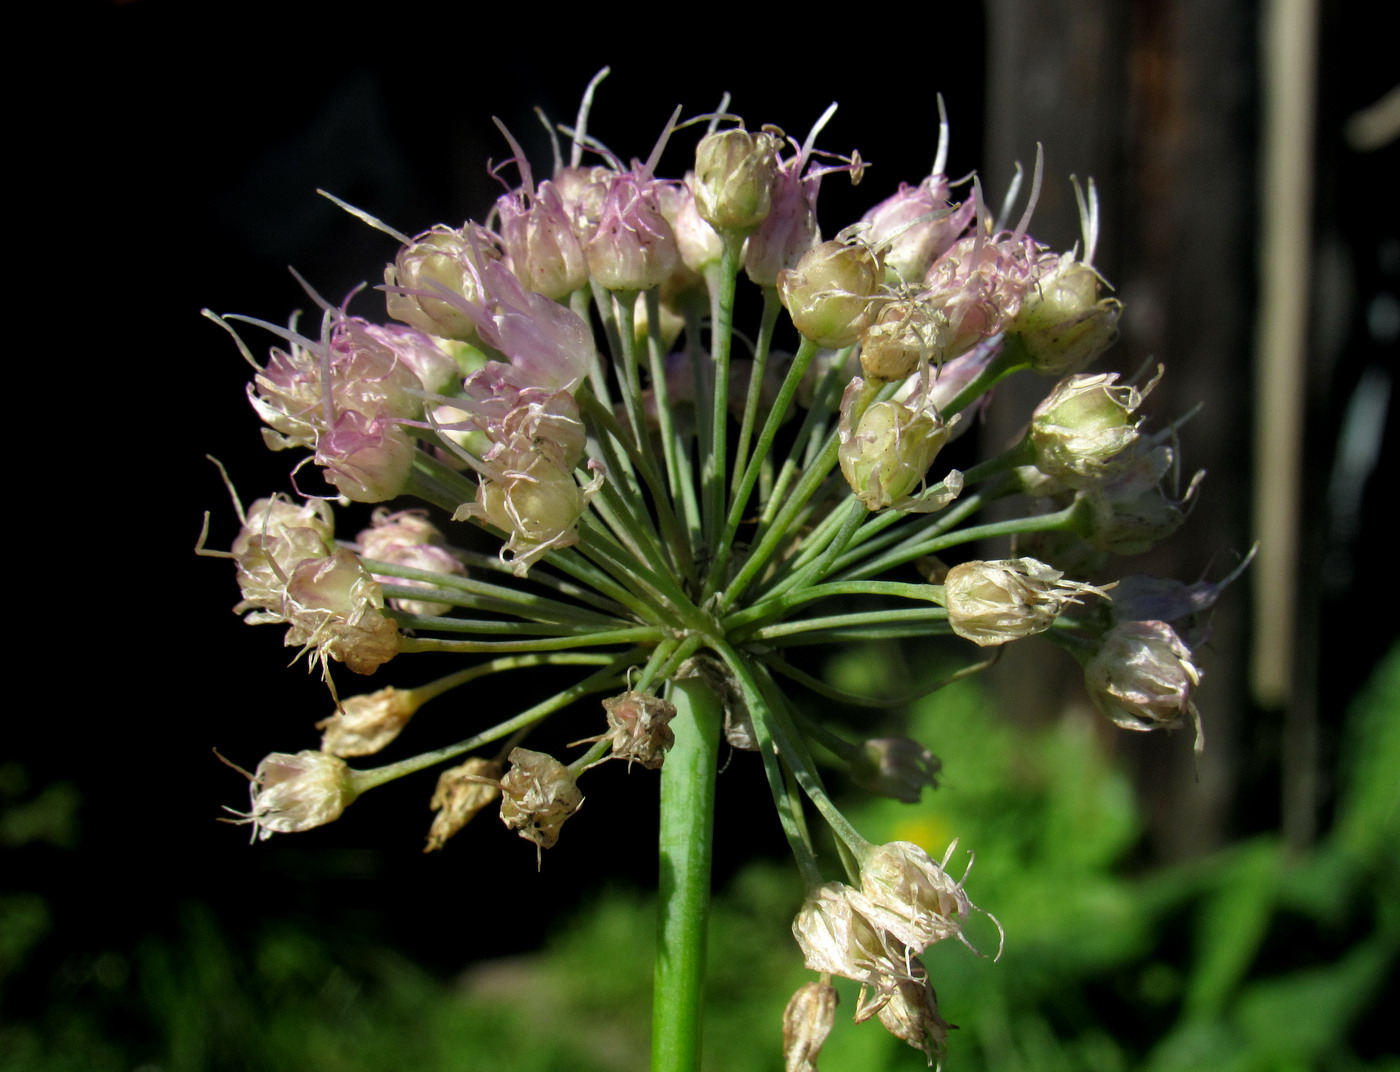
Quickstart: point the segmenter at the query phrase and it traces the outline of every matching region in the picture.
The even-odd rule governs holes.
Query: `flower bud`
[[[808,251],[793,268],[778,272],[777,284],[781,300],[800,334],[821,346],[835,349],[853,345],[873,320],[872,304],[883,273],[879,257],[861,242],[828,241]]]
[[[853,492],[868,509],[874,511],[896,504],[915,489],[949,437],[950,428],[933,409],[915,409],[894,401],[877,402],[864,411],[854,429],[850,428],[848,403],[851,393],[850,388],[844,401],[838,457],[842,472]]]
[[[958,240],[931,268],[925,280],[926,288],[921,297],[943,312],[949,323],[943,339],[943,360],[963,354],[981,341],[1005,329],[1020,308],[1027,291],[1036,279],[1043,253],[1027,236],[1009,236],[994,238],[979,233]]]
[[[321,751],[343,757],[369,755],[380,751],[395,739],[422,703],[414,691],[388,687],[372,693],[347,697],[331,716],[317,723],[315,728],[323,730]]]
[[[391,513],[382,508],[373,513],[372,528],[361,531],[357,538],[363,556],[368,559],[451,576],[466,576],[466,570],[459,559],[444,547],[445,539],[440,530],[428,520],[425,511],[411,510]],[[439,616],[449,614],[455,604],[441,602],[396,598],[389,600],[392,606],[407,613],[428,616]],[[377,581],[406,587],[431,588],[427,582],[409,579],[375,575]]]
[[[321,437],[317,445],[315,462],[325,468],[325,479],[350,501],[370,503],[387,501],[403,493],[408,483],[416,453],[416,445],[401,425],[381,418],[368,418],[353,410],[347,410],[339,415],[327,434]]]
[[[569,768],[546,754],[516,747],[509,755],[510,769],[501,780],[501,820],[509,828],[517,831],[521,837],[533,842],[541,849],[552,847],[557,841],[562,824],[579,808],[584,799]]]
[[[1084,669],[1086,686],[1097,709],[1117,725],[1126,729],[1141,731],[1180,727],[1188,715],[1196,729],[1196,752],[1200,752],[1203,742],[1199,715],[1192,701],[1192,693],[1201,680],[1201,672],[1192,661],[1192,653],[1171,626],[1161,621],[1119,621],[1107,631],[1097,652],[1087,660]]]
[[[973,561],[954,566],[945,579],[946,606],[951,627],[955,633],[981,646],[997,645],[1045,631],[1067,605],[1079,603],[1085,595],[1105,595],[1103,590],[1084,583],[1062,580],[1063,573],[1031,557],[1011,560]]]
[[[401,363],[415,375],[425,391],[432,393],[453,392],[460,383],[462,371],[456,356],[449,350],[470,351],[468,347],[398,324],[381,325],[369,324],[364,326],[364,333],[392,351]],[[396,415],[404,416],[414,415],[405,408]],[[415,402],[413,412],[418,408]]]
[[[656,190],[661,211],[672,228],[682,264],[699,278],[707,266],[719,262],[723,254],[723,243],[715,229],[699,215],[693,193],[693,174],[684,183],[663,185]]]
[[[515,274],[525,288],[559,301],[588,283],[587,261],[560,193],[553,182],[541,182],[532,199],[519,190],[501,196],[497,201],[501,219],[502,242]]]
[[[585,247],[590,275],[597,284],[609,290],[642,291],[658,285],[669,277],[679,261],[679,253],[674,233],[659,208],[653,191],[631,176],[618,176],[611,183],[597,227]]]
[[[972,220],[976,205],[971,199],[959,206],[950,205],[948,198],[950,192],[947,177],[940,175],[930,175],[914,188],[901,182],[898,192],[866,212],[862,220],[871,225],[866,237],[873,246],[883,248],[885,269],[892,282],[921,280],[935,261],[951,247]]]
[[[919,803],[923,787],[937,788],[941,762],[938,757],[917,742],[906,736],[866,740],[850,768],[853,781],[869,792],[913,804]]]
[[[443,772],[438,781],[430,806],[436,812],[424,852],[437,851],[483,809],[500,796],[500,779],[504,769],[498,762],[473,756],[460,765]]]
[[[809,982],[798,988],[785,1008],[783,1026],[785,1072],[817,1072],[817,1059],[824,1043],[832,1028],[839,997],[834,986],[825,982]]]
[[[707,134],[697,145],[694,188],[697,212],[718,232],[747,233],[755,228],[770,214],[772,189],[778,172],[777,153],[781,144],[777,138],[765,132],[754,133],[743,129],[731,129]]]
[[[333,521],[330,505],[323,500],[313,500],[298,505],[278,496],[257,501],[247,510],[242,529],[230,548],[237,567],[237,579],[244,599],[234,608],[236,613],[253,612],[247,619],[250,624],[284,621],[281,614],[288,575],[304,560],[323,557],[333,550]]]
[[[340,816],[357,794],[353,781],[353,773],[342,759],[319,751],[305,750],[295,754],[274,753],[263,759],[256,768],[250,788],[252,807],[246,820],[254,825],[257,839],[266,840],[273,833],[299,832],[332,822]]]
[[[441,295],[444,290],[474,304],[481,304],[484,299],[479,283],[479,270],[483,264],[501,258],[493,234],[478,225],[470,223],[458,231],[441,224],[418,236],[400,251],[394,263],[385,269],[388,315],[429,334],[464,341],[473,340],[477,329],[472,317]]]
[[[580,487],[570,473],[540,454],[523,468],[505,471],[499,480],[483,478],[478,485],[477,502],[460,506],[454,514],[454,521],[477,516],[509,535],[502,552],[503,561],[509,553],[515,575],[524,577],[532,564],[552,549],[571,546],[578,541],[577,524],[591,496],[601,484],[601,474],[587,487]]]
[[[1019,338],[1034,370],[1047,375],[1061,376],[1080,371],[1102,354],[1116,339],[1121,303],[1114,299],[1098,299],[1102,279],[1091,266],[1077,262],[1072,253],[1057,258],[1051,267],[1042,273],[1006,330]]]
[[[1080,487],[1103,480],[1119,467],[1119,456],[1137,440],[1140,421],[1133,419],[1145,396],[1155,385],[1155,379],[1142,391],[1131,385],[1117,385],[1118,374],[1076,375],[1063,379],[1033,413],[1029,437],[1036,452],[1036,467],[1072,487]]]

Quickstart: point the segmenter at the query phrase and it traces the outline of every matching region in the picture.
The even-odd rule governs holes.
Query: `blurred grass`
[[[1349,713],[1333,833],[1304,857],[1289,857],[1277,836],[1253,837],[1208,860],[1158,873],[1130,873],[1141,825],[1130,784],[1105,756],[1088,721],[1073,716],[1043,731],[1014,728],[993,715],[975,683],[961,683],[915,705],[911,730],[944,758],[946,783],[917,806],[865,799],[847,803],[857,825],[875,840],[916,840],[938,855],[956,835],[955,875],[978,853],[968,887],[974,901],[995,912],[1008,933],[1005,956],[995,964],[952,942],[933,948],[926,959],[954,1031],[947,1064],[957,1072],[1142,1072],[1400,1069],[1389,1042],[1387,988],[1400,952],[1400,651],[1395,650]],[[188,904],[171,936],[93,957],[78,978],[50,980],[51,999],[27,1016],[0,1019],[0,1067],[7,1072],[291,1072],[550,1070],[617,1072],[647,1068],[653,905],[650,895],[615,888],[559,927],[544,953],[476,964],[456,981],[443,981],[389,950],[350,938],[334,944],[273,922],[250,945],[231,942],[207,907]],[[807,978],[788,930],[802,893],[787,866],[756,862],[740,872],[718,898],[713,924],[706,1067],[731,1072],[780,1068],[780,1014],[789,994]],[[892,1072],[922,1068],[921,1057],[873,1024],[851,1025],[855,987],[842,987],[842,1012],[820,1063],[825,1072]],[[43,898],[13,894],[0,903],[0,998],[10,999],[53,934]],[[842,687],[870,691],[895,675],[865,653],[852,652],[829,670]],[[968,928],[974,945],[995,952],[996,928],[981,917]]]

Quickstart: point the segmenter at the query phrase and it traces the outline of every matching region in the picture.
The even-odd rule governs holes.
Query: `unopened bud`
[[[785,1009],[783,1027],[785,1072],[817,1072],[817,1060],[822,1047],[832,1028],[839,997],[835,987],[826,982],[809,982],[800,987],[792,996]]]
[[[747,233],[764,220],[770,212],[772,188],[778,171],[777,154],[781,142],[771,134],[740,129],[713,132],[702,139],[697,147],[694,186],[696,206],[700,216],[718,232]]]
[[[1191,697],[1202,676],[1192,660],[1192,653],[1171,626],[1161,621],[1120,621],[1107,631],[1098,651],[1084,664],[1086,686],[1097,709],[1121,728],[1142,731],[1180,727],[1188,716],[1196,728],[1196,750],[1200,752],[1203,741],[1199,716]]]
[[[468,342],[476,336],[476,325],[468,314],[441,296],[444,291],[457,295],[472,303],[482,303],[483,295],[473,268],[485,261],[500,259],[491,233],[474,224],[468,224],[460,231],[441,225],[417,237],[400,251],[394,263],[386,268],[387,310],[390,316],[430,334]]]
[[[1155,379],[1142,391],[1129,384],[1117,385],[1118,373],[1094,375],[1074,375],[1060,382],[1035,410],[1029,434],[1036,453],[1036,467],[1076,488],[1102,480],[1120,468],[1120,455],[1137,440],[1140,422],[1133,417],[1148,392],[1155,386]]]
[[[388,687],[369,694],[347,697],[335,713],[315,725],[323,730],[321,751],[340,756],[357,756],[374,754],[380,751],[395,739],[422,703],[414,691]]]
[[[501,780],[501,820],[509,828],[517,831],[521,837],[533,842],[541,849],[551,847],[557,842],[561,826],[580,806],[584,799],[569,768],[549,755],[516,747],[509,755],[510,769]]]
[[[778,272],[777,285],[781,299],[799,333],[821,346],[835,349],[853,345],[873,320],[872,304],[881,280],[882,268],[879,257],[861,242],[830,241],[819,244],[804,254],[795,267]]]
[[[1034,558],[1021,558],[1012,560],[974,561],[960,564],[950,569],[945,580],[946,605],[953,632],[981,646],[997,645],[1046,631],[1066,606],[1079,603],[1085,595],[1105,595],[1104,590],[1084,583],[1064,580],[1061,572]]]
[[[504,769],[500,763],[473,756],[458,766],[451,768],[440,775],[430,806],[436,812],[424,852],[437,851],[483,809],[500,796],[500,779]]]
[[[877,402],[864,411],[853,430],[850,426],[848,408],[844,399],[838,456],[841,470],[852,490],[868,510],[875,511],[896,504],[907,497],[918,485],[949,437],[951,427],[931,408],[916,409],[895,401]],[[848,388],[847,400],[853,394]]]
[[[1098,298],[1102,280],[1093,268],[1077,261],[1072,254],[1061,255],[1052,270],[1041,275],[1026,295],[1007,331],[1019,337],[1034,370],[1046,375],[1061,376],[1084,369],[1116,340],[1121,304],[1116,300]]]
[[[851,778],[867,791],[907,803],[918,803],[924,787],[937,788],[941,762],[938,757],[917,742],[907,737],[893,737],[867,740],[851,766]]]

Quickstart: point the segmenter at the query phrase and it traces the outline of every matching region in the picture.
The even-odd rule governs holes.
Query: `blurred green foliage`
[[[848,813],[872,840],[916,840],[938,855],[955,835],[962,839],[949,865],[957,875],[977,850],[968,891],[1000,919],[1008,938],[999,964],[948,941],[926,957],[954,1031],[946,1065],[955,1072],[1145,1072],[1400,1069],[1379,1034],[1400,945],[1400,657],[1395,650],[1349,713],[1332,833],[1305,856],[1291,856],[1276,836],[1253,837],[1212,858],[1165,871],[1132,875],[1130,861],[1141,830],[1130,784],[1105,756],[1088,721],[1073,717],[1040,732],[1013,728],[992,715],[975,683],[958,683],[915,706],[911,731],[943,757],[947,782],[918,806],[862,799]],[[653,906],[649,896],[616,889],[562,924],[543,953],[477,965],[446,983],[390,951],[351,940],[333,945],[272,923],[250,947],[234,946],[207,908],[189,906],[171,936],[67,963],[39,1014],[0,1021],[0,1067],[9,1072],[372,1072],[409,1067],[420,1072],[641,1070],[647,1067]],[[723,891],[713,916],[706,1067],[731,1072],[780,1069],[780,1019],[788,994],[807,978],[787,929],[801,896],[790,868],[764,862],[746,867]],[[872,1023],[853,1026],[854,987],[843,987],[839,1020],[820,1062],[826,1072],[889,1072],[922,1068],[921,1057]],[[0,903],[0,998],[16,997],[10,982],[53,934],[43,898],[13,894]],[[843,688],[870,689],[887,674],[865,654],[852,653],[829,670]],[[968,936],[983,952],[996,952],[996,927],[979,916]],[[24,819],[5,828],[54,832],[65,825]],[[72,810],[56,797],[40,809],[62,815]]]

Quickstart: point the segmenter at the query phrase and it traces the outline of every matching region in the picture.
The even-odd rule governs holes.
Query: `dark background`
[[[715,108],[724,89],[752,126],[772,121],[799,139],[832,98],[843,105],[818,144],[874,162],[859,191],[831,176],[821,199],[828,234],[931,164],[940,91],[953,123],[951,175],[979,168],[998,195],[1012,154],[1029,163],[1037,137],[1047,142],[1046,240],[1067,245],[1063,176],[1092,169],[1105,193],[1106,241],[1100,265],[1128,302],[1123,368],[1153,353],[1170,366],[1158,420],[1207,395],[1208,410],[1186,434],[1188,466],[1211,468],[1200,508],[1160,569],[1193,580],[1259,539],[1248,519],[1258,129],[1257,12],[1251,4],[1122,4],[1116,24],[1086,5],[991,5],[932,15],[887,12],[843,25],[716,25],[662,31],[647,13],[597,9],[564,25],[544,13],[386,6],[353,18],[333,6],[139,2],[75,9],[60,70],[78,95],[42,101],[33,158],[40,247],[43,340],[24,361],[59,390],[45,408],[61,419],[57,467],[38,488],[67,568],[54,571],[49,542],[26,541],[19,614],[35,655],[1,761],[5,807],[63,795],[51,834],[4,848],[0,891],[43,894],[52,911],[50,935],[3,991],[8,1015],[39,1015],[46,1003],[79,993],[99,956],[171,929],[182,904],[206,902],[232,935],[287,916],[314,930],[378,937],[445,975],[480,957],[533,946],[551,919],[607,876],[652,881],[656,781],[643,772],[599,771],[585,810],[535,876],[532,848],[479,821],[434,857],[421,855],[431,774],[385,787],[329,828],[247,847],[246,829],[216,824],[220,805],[243,806],[247,788],[210,750],[251,768],[268,751],[312,747],[329,704],[320,681],[287,662],[278,629],[250,630],[228,611],[238,597],[228,563],[192,556],[203,510],[213,512],[211,546],[226,547],[237,527],[208,453],[223,459],[246,502],[286,487],[291,458],[261,450],[256,419],[241,398],[249,371],[201,306],[278,320],[308,303],[285,267],[292,264],[331,301],[378,274],[392,244],[313,193],[319,185],[409,233],[484,214],[501,188],[483,166],[508,152],[489,119],[499,115],[544,170],[549,159],[532,105],[570,122],[586,80],[605,62],[615,73],[600,89],[589,129],[624,157],[646,156],[675,103],[693,114]],[[1392,584],[1376,521],[1383,477],[1350,477],[1356,509],[1344,519],[1323,512],[1347,401],[1368,371],[1393,386],[1394,336],[1367,330],[1367,311],[1397,291],[1396,146],[1366,155],[1345,147],[1341,122],[1394,84],[1379,38],[1349,31],[1358,3],[1330,4],[1321,38],[1315,225],[1323,283],[1307,400],[1307,458],[1298,689],[1317,727],[1315,821],[1325,828],[1336,717],[1395,632],[1384,591]],[[1214,762],[1194,792],[1187,742],[1170,744],[1171,778],[1144,781],[1158,805],[1149,858],[1178,859],[1280,822],[1282,713],[1258,708],[1245,691],[1249,585],[1232,590],[1208,664]],[[785,854],[756,766],[740,755],[720,781],[720,874],[754,853]],[[483,689],[473,710],[430,714],[406,736],[402,755],[435,746],[523,701]],[[506,891],[516,911],[509,927],[457,926]],[[1165,819],[1189,797],[1189,835]],[[373,292],[355,310],[379,317]],[[1025,689],[1013,666],[1002,689]],[[1140,744],[1160,762],[1163,741]],[[662,173],[685,167],[673,152]]]

